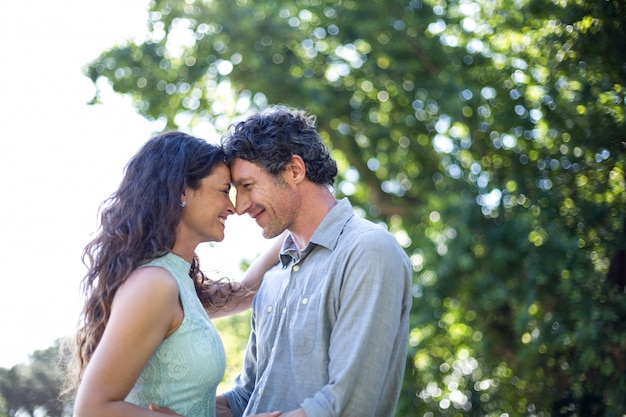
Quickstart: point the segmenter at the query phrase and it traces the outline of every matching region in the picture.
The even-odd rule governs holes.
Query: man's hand
[[[234,417],[229,407],[228,403],[226,399],[223,395],[218,395],[216,398],[216,415],[219,417]],[[248,416],[251,417],[276,417],[281,416],[281,411],[274,411],[276,412],[264,413]],[[302,414],[303,417],[306,417],[306,415]],[[297,415],[292,416],[297,417]]]

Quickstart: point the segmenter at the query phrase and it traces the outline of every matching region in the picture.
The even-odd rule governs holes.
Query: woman
[[[215,417],[215,390],[223,376],[225,365],[224,350],[220,339],[207,314],[213,318],[250,308],[253,293],[264,273],[277,259],[277,244],[249,268],[241,284],[210,281],[201,273],[195,249],[200,242],[223,241],[226,218],[235,211],[230,198],[230,173],[219,147],[180,132],[170,132],[151,138],[129,162],[119,188],[107,201],[102,213],[99,234],[86,246],[83,257],[89,270],[82,284],[86,301],[83,311],[83,321],[77,337],[77,389],[74,411],[75,417],[155,416],[168,414],[166,409],[187,417]],[[280,413],[258,415],[275,417]]]

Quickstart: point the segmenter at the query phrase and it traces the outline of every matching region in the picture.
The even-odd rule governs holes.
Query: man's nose
[[[239,215],[241,215],[247,212],[250,207],[250,200],[239,193],[237,193],[235,200],[235,212]]]

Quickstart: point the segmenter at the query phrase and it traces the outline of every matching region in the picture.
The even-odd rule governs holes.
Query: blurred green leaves
[[[63,403],[60,397],[65,384],[60,356],[62,339],[58,339],[49,349],[33,352],[27,364],[20,364],[8,369],[0,368],[0,416],[6,417],[21,416],[33,417],[37,416],[62,417],[71,413],[71,406]]]
[[[626,364],[622,353],[626,348],[625,250],[626,162],[626,6],[623,0],[447,0],[405,0],[357,2],[352,0],[244,1],[153,1],[149,15],[150,29],[142,43],[124,45],[106,51],[85,70],[96,84],[109,83],[116,92],[131,96],[139,112],[161,129],[223,132],[231,121],[253,109],[279,103],[307,109],[317,115],[321,136],[330,144],[340,169],[336,195],[349,196],[362,215],[386,223],[410,256],[415,271],[410,354],[398,415],[622,415],[626,410]]]

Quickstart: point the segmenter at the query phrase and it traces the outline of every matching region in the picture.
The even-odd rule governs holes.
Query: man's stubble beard
[[[281,192],[278,198],[273,201],[277,204],[272,206],[273,212],[269,217],[269,221],[266,227],[263,228],[262,233],[263,237],[267,239],[271,239],[280,235],[286,230],[291,230],[294,221],[301,206],[301,201],[299,195],[285,186],[286,187],[281,187]]]

